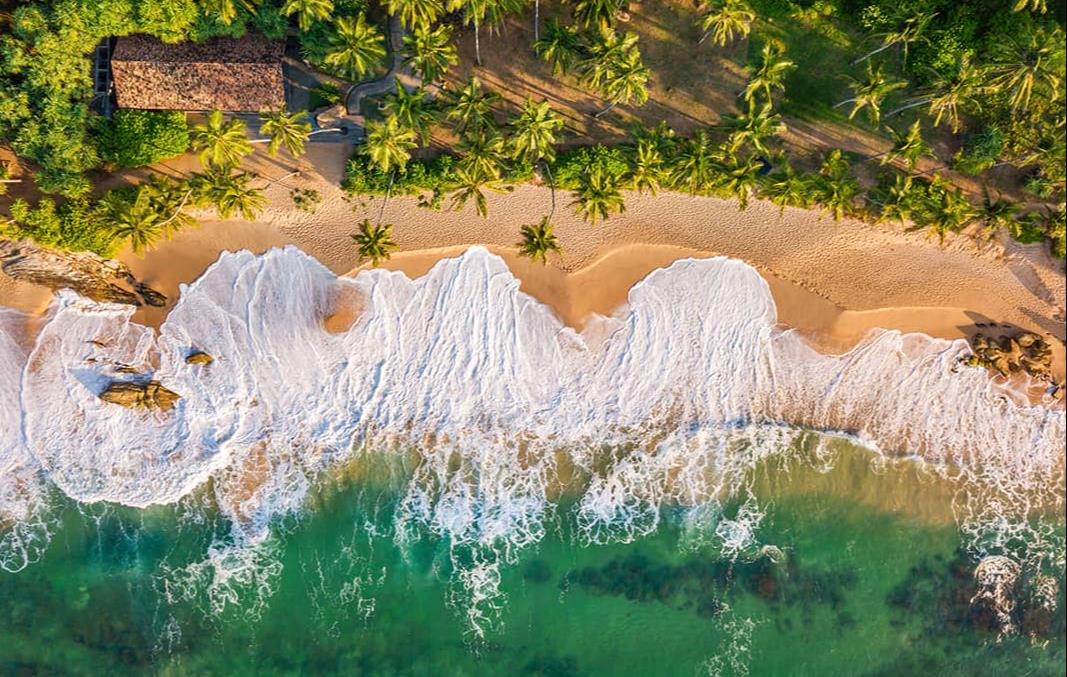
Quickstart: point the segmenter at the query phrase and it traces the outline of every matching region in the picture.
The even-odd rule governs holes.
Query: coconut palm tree
[[[404,169],[410,157],[410,151],[417,146],[414,131],[402,125],[395,116],[389,116],[383,121],[370,122],[367,126],[367,132],[365,140],[358,152],[366,156],[371,164],[385,173]]]
[[[977,65],[967,53],[958,59],[956,66],[949,72],[935,71],[932,83],[921,96],[887,114],[888,118],[912,108],[928,105],[928,114],[934,118],[934,125],[939,126],[944,119],[951,124],[954,133],[958,132],[961,125],[960,108],[967,107],[980,110],[980,95],[990,89],[987,83],[987,70]]]
[[[213,167],[230,167],[238,165],[243,157],[253,151],[246,134],[244,122],[237,118],[224,120],[221,111],[215,109],[209,115],[205,123],[196,125],[191,130],[190,148],[197,154],[201,164]]]
[[[698,22],[703,34],[698,44],[710,36],[714,44],[724,48],[735,36],[746,37],[749,33],[756,16],[751,6],[744,0],[712,0],[705,11],[701,13]]]
[[[528,257],[545,265],[547,261],[549,253],[562,254],[562,249],[553,231],[553,226],[549,216],[544,216],[539,223],[531,225],[522,225],[521,230],[523,240],[518,245],[520,255]]]
[[[894,220],[902,224],[911,217],[913,213],[922,206],[923,192],[915,186],[912,176],[904,173],[895,173],[893,185],[881,186],[873,191],[869,199],[873,203],[879,207],[877,221]]]
[[[433,128],[437,122],[437,114],[426,94],[425,90],[421,87],[408,91],[399,79],[394,80],[395,91],[385,96],[382,105],[382,111],[389,117],[395,117],[401,127],[415,132],[424,146],[429,142]]]
[[[871,123],[876,127],[880,124],[882,103],[888,95],[907,86],[907,81],[893,79],[885,75],[881,65],[875,67],[868,62],[866,76],[864,80],[850,77],[853,97],[835,104],[835,108],[850,104],[854,104],[848,116],[852,120],[862,110],[866,110]]]
[[[589,43],[577,65],[581,82],[590,89],[602,90],[615,72],[617,65],[633,52],[637,52],[639,59],[639,51],[637,47],[638,37],[633,33],[620,34],[612,30],[600,31]]]
[[[780,207],[780,213],[784,213],[785,207],[810,207],[814,197],[815,183],[810,176],[796,172],[786,161],[780,168],[766,177],[759,189],[760,196],[768,199],[774,204]]]
[[[874,34],[881,38],[881,45],[853,61],[853,65],[860,63],[881,52],[896,46],[901,48],[905,65],[908,55],[909,46],[925,39],[927,30],[931,21],[936,17],[936,13],[912,13],[904,11],[896,17],[896,24],[892,29]]]
[[[433,83],[443,77],[451,66],[458,64],[458,56],[456,48],[451,42],[452,28],[444,24],[434,27],[419,24],[403,37],[406,53],[405,62],[420,76],[424,83]]]
[[[276,155],[280,147],[284,146],[293,157],[298,157],[305,152],[305,144],[311,132],[311,126],[305,119],[307,113],[303,111],[290,113],[283,108],[277,111],[265,111],[260,113],[261,124],[260,133],[269,137],[268,153],[272,156]]]
[[[262,190],[249,185],[256,175],[246,172],[234,173],[228,168],[209,168],[203,172],[194,175],[189,183],[199,203],[214,206],[220,217],[225,219],[237,214],[248,220],[253,220],[266,203]]]
[[[1047,10],[1047,0],[1017,0],[1013,7],[1013,11],[1018,12],[1027,9],[1035,13],[1045,14]]]
[[[462,211],[469,200],[474,200],[476,211],[483,218],[487,218],[487,201],[484,190],[489,190],[495,192],[505,192],[509,189],[501,185],[498,174],[484,174],[471,167],[462,165],[457,167],[456,174],[456,190],[451,197],[453,210]]]
[[[620,6],[620,0],[577,0],[572,11],[576,24],[585,29],[608,29],[614,27],[616,14]]]
[[[480,28],[485,22],[491,4],[495,0],[447,0],[447,10],[453,12],[457,11],[462,12],[463,24],[474,27],[476,64],[482,66],[480,46]]]
[[[646,189],[652,194],[656,194],[660,186],[660,182],[665,172],[662,152],[652,140],[645,138],[636,139],[629,175],[630,187],[640,193],[644,193]]]
[[[620,103],[641,106],[649,99],[647,84],[651,72],[643,63],[639,51],[635,48],[629,52],[615,64],[604,85],[603,91],[609,102],[608,106],[594,114],[598,119]]]
[[[742,158],[729,154],[719,162],[718,172],[714,180],[715,186],[735,196],[738,200],[740,210],[746,210],[748,205],[751,194],[759,187],[761,163],[751,158]]]
[[[510,121],[511,135],[508,141],[511,156],[518,160],[532,164],[542,159],[551,162],[555,156],[554,146],[558,141],[558,132],[564,127],[564,121],[551,107],[547,101],[536,103],[528,96],[518,115]]]
[[[216,16],[223,24],[230,25],[237,16],[238,6],[244,9],[250,14],[255,14],[257,5],[258,6],[262,0],[200,0],[201,9],[206,16]]]
[[[550,65],[553,76],[567,73],[579,60],[581,56],[581,43],[580,34],[577,27],[561,24],[557,18],[553,17],[547,22],[544,35],[535,41],[534,47],[536,51],[544,61]]]
[[[983,185],[983,199],[980,205],[978,218],[983,222],[985,231],[988,236],[992,236],[1000,227],[1010,230],[1017,227],[1019,208],[1017,204],[998,195],[995,199],[991,194],[987,186]]]
[[[979,217],[979,212],[964,195],[961,188],[949,189],[947,182],[939,180],[932,184],[930,192],[932,199],[924,210],[921,216],[921,223],[916,223],[916,228],[927,227],[931,234],[937,234],[942,245],[947,233],[960,231]]]
[[[350,235],[356,246],[359,261],[370,260],[372,267],[377,267],[379,263],[390,258],[392,253],[398,250],[399,246],[392,238],[392,224],[372,224],[369,219],[364,218],[359,224],[359,231]]]
[[[696,195],[705,191],[713,185],[718,168],[719,159],[712,144],[707,131],[700,129],[689,139],[682,143],[670,175],[670,182],[672,186],[686,189],[692,195]]]
[[[189,205],[195,191],[185,182],[177,183],[155,173],[148,181],[140,186],[139,190],[145,192],[152,207],[162,218],[160,226],[164,237],[170,238],[174,233],[188,227],[197,226],[198,222],[184,210]]]
[[[499,178],[507,150],[504,138],[496,129],[483,129],[477,132],[463,135],[456,148],[462,153],[456,167],[466,170],[472,176],[484,177],[488,179],[495,179]]]
[[[280,12],[288,17],[296,13],[299,29],[306,33],[316,21],[324,21],[329,19],[334,8],[333,0],[285,0]]]
[[[404,27],[412,31],[418,30],[429,31],[444,11],[444,2],[440,0],[387,0],[387,10],[390,15],[397,16]]]
[[[750,111],[738,116],[724,116],[725,126],[732,130],[727,143],[730,152],[736,154],[747,144],[757,152],[765,155],[770,153],[763,140],[783,134],[786,129],[780,115],[772,113],[771,103],[765,103],[759,112]]]
[[[767,104],[772,103],[772,95],[774,90],[785,90],[785,78],[796,66],[794,62],[784,57],[785,47],[781,41],[772,39],[765,43],[762,48],[759,62],[754,66],[748,67],[749,80],[741,96],[748,105],[750,111],[755,109],[758,94],[762,93]]]
[[[1064,31],[1057,26],[1051,30],[1037,29],[1029,31],[1025,38],[1005,41],[998,45],[991,71],[990,86],[1008,94],[1013,113],[1027,112],[1034,90],[1052,93],[1060,92],[1063,83],[1065,42]]]
[[[466,87],[451,95],[446,117],[455,122],[455,134],[463,134],[469,132],[476,133],[485,129],[496,128],[496,122],[492,114],[492,108],[500,98],[497,93],[484,91],[479,79],[473,75]]]
[[[575,193],[575,199],[571,204],[575,211],[590,223],[595,224],[598,219],[607,220],[613,212],[620,214],[625,213],[625,201],[619,189],[619,178],[599,166],[595,166],[580,176],[579,186]]]
[[[354,17],[341,17],[336,20],[333,33],[329,39],[329,47],[324,60],[327,65],[337,69],[351,80],[357,80],[376,68],[386,54],[383,35],[376,27],[368,23],[365,14],[361,13]]]
[[[861,188],[858,182],[852,177],[848,161],[843,156],[839,149],[832,149],[824,159],[820,169],[816,193],[816,200],[828,211],[833,215],[835,221],[839,221],[843,216],[852,212],[855,207],[855,201],[861,192]]]
[[[160,224],[163,218],[152,204],[147,190],[137,190],[132,196],[125,191],[109,191],[102,201],[102,211],[111,228],[111,239],[129,242],[134,253],[139,254],[152,247],[163,236],[163,230]]]
[[[890,128],[890,132],[893,139],[893,145],[887,152],[882,155],[882,164],[886,164],[900,159],[909,170],[913,170],[920,157],[930,152],[930,147],[922,137],[921,121],[917,120],[908,128],[907,132],[902,133],[897,130]]]

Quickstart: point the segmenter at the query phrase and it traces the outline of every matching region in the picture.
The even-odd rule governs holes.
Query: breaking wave
[[[993,381],[984,369],[962,365],[967,343],[878,329],[847,354],[827,357],[812,350],[795,332],[779,329],[770,288],[751,266],[726,258],[679,261],[633,286],[627,306],[583,334],[562,325],[550,309],[524,294],[502,260],[477,247],[439,264],[418,280],[380,269],[341,279],[295,248],[225,254],[194,283],[186,286],[159,333],[131,322],[132,307],[95,303],[68,292],[58,293],[30,350],[14,338],[14,316],[0,315],[0,518],[4,568],[17,569],[34,560],[47,536],[47,495],[51,486],[80,503],[104,501],[143,507],[206,492],[234,527],[197,568],[170,574],[174,594],[202,579],[219,590],[213,602],[225,606],[235,584],[270,588],[269,533],[279,517],[300,512],[317,476],[372,451],[415,457],[397,512],[395,537],[401,541],[432,535],[449,539],[462,608],[475,629],[492,623],[501,566],[542,537],[560,494],[571,493],[582,541],[629,541],[656,529],[663,504],[687,508],[686,538],[716,540],[727,555],[758,551],[759,506],[746,497],[746,474],[759,463],[817,437],[816,448],[838,435],[868,446],[875,459],[909,457],[957,487],[956,518],[978,555],[1019,556],[1009,546],[1050,509],[1063,514],[1065,412],[1028,404],[1018,393]],[[150,378],[182,396],[171,411],[122,408],[97,397],[111,381]],[[355,296],[361,307],[351,328],[328,332],[322,320]],[[732,520],[722,516],[717,506],[738,497],[744,505]],[[215,358],[210,364],[190,364],[186,357],[201,350]],[[1062,546],[1036,555],[1062,563]]]

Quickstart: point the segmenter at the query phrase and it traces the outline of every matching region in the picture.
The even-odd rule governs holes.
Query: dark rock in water
[[[1052,349],[1045,339],[1031,332],[1024,332],[1014,336],[988,337],[980,333],[975,335],[972,341],[973,354],[969,360],[972,364],[986,367],[1004,376],[1020,372],[1025,372],[1033,376],[1046,379],[1051,378]]]
[[[0,269],[14,279],[48,287],[54,290],[68,288],[94,301],[135,305],[164,306],[167,300],[165,296],[136,279],[126,265],[117,261],[106,259],[89,252],[68,252],[46,248],[25,240],[16,242],[9,240],[0,239]]]
[[[119,381],[113,382],[98,396],[104,401],[130,408],[137,408],[170,410],[181,396],[161,385],[158,381],[151,380],[144,383]]]
[[[199,364],[204,365],[212,363],[215,359],[209,354],[202,351],[193,351],[186,356],[185,361],[189,364]]]

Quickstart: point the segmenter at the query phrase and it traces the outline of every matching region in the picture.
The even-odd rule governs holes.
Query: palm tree
[[[880,124],[882,103],[889,94],[908,86],[906,81],[893,79],[884,75],[881,64],[876,68],[868,62],[866,79],[862,80],[850,77],[852,84],[853,97],[835,104],[835,108],[852,103],[853,107],[848,116],[851,121],[857,113],[865,109],[872,124],[876,127]]]
[[[238,6],[244,9],[251,14],[255,14],[256,6],[260,4],[261,0],[200,0],[201,9],[206,16],[215,15],[223,24],[230,25],[237,16],[237,10]]]
[[[660,181],[664,173],[663,155],[659,147],[650,139],[643,138],[636,139],[629,176],[631,188],[642,194],[646,189],[655,196],[660,185]]]
[[[576,198],[572,203],[575,211],[592,224],[596,223],[597,219],[607,220],[613,212],[620,214],[625,213],[625,201],[619,189],[619,181],[618,177],[598,166],[594,166],[580,177],[578,189],[574,192]]]
[[[759,190],[761,196],[767,198],[774,204],[780,207],[780,213],[784,213],[785,207],[810,207],[813,201],[814,182],[810,176],[796,173],[787,161],[781,168],[767,176]]]
[[[485,21],[493,0],[447,0],[447,11],[462,11],[464,24],[474,28],[476,61],[477,66],[482,66],[480,47],[480,27]]]
[[[304,120],[307,114],[305,111],[290,113],[283,108],[278,111],[265,111],[260,113],[261,124],[260,133],[269,137],[268,153],[272,156],[276,155],[280,147],[284,146],[293,157],[298,157],[304,153],[306,142],[311,131],[311,125]]]
[[[432,26],[438,19],[444,11],[444,3],[440,0],[387,0],[387,9],[390,15],[397,16],[404,27],[412,31],[419,31],[430,32]]]
[[[913,170],[921,156],[930,152],[930,146],[923,140],[921,132],[921,121],[917,120],[909,127],[908,132],[902,133],[890,127],[890,132],[894,140],[893,145],[882,157],[881,164],[887,164],[896,160],[902,160],[909,170]]]
[[[608,29],[614,26],[616,13],[620,6],[620,0],[577,0],[572,11],[576,24],[586,29]]]
[[[1063,30],[1056,26],[1052,31],[1036,29],[1029,31],[1025,40],[1009,40],[1001,44],[995,54],[995,60],[991,70],[993,77],[989,83],[991,87],[1008,93],[1013,113],[1026,112],[1034,91],[1060,92],[1063,83],[1065,40]]]
[[[979,209],[979,217],[984,224],[987,235],[992,236],[999,228],[1014,229],[1018,220],[1019,206],[999,195],[994,199],[991,195],[987,186],[983,185],[983,199]]]
[[[774,90],[785,90],[785,76],[796,67],[794,62],[784,57],[785,48],[782,42],[778,40],[770,40],[763,45],[759,63],[753,67],[749,67],[749,80],[742,94],[743,99],[747,102],[750,111],[755,109],[757,94],[763,93],[768,104],[772,103],[772,94]]]
[[[106,219],[110,222],[112,239],[128,241],[134,253],[139,254],[153,246],[164,233],[160,224],[163,218],[151,203],[148,191],[142,189],[137,191],[132,198],[124,191],[110,191],[102,201],[102,208]]]
[[[400,248],[392,238],[392,224],[372,224],[369,219],[364,218],[359,224],[359,232],[350,235],[357,247],[358,259],[361,263],[365,260],[370,260],[372,267],[377,267],[381,261],[390,259],[392,253]]]
[[[710,35],[714,44],[724,48],[735,36],[744,37],[748,35],[756,16],[750,5],[744,0],[713,0],[707,10],[700,15],[698,22],[703,34],[698,44],[703,42]]]
[[[728,156],[720,161],[719,173],[714,180],[716,187],[734,195],[738,200],[740,210],[746,210],[748,205],[750,196],[759,187],[761,163],[751,158],[742,159],[735,156]]]
[[[930,233],[937,233],[940,241],[943,245],[945,235],[950,232],[958,232],[978,218],[979,212],[967,199],[960,188],[950,190],[944,181],[936,181],[931,190],[933,200],[923,212],[922,221],[917,227],[928,227]]]
[[[145,192],[153,210],[161,215],[163,219],[159,225],[164,236],[168,238],[173,234],[187,227],[197,226],[198,222],[184,211],[195,191],[186,183],[176,183],[156,173],[145,183],[140,186],[139,190]]]
[[[352,80],[357,80],[374,69],[386,54],[383,37],[376,27],[367,23],[365,14],[361,13],[354,17],[341,17],[336,20],[334,33],[329,38],[329,48],[324,60],[327,65],[337,69]]]
[[[243,157],[253,151],[246,134],[244,122],[236,118],[224,121],[221,111],[215,109],[209,115],[205,123],[196,125],[191,130],[191,148],[198,156],[201,163],[213,167],[232,167],[238,165]]]
[[[329,19],[334,7],[332,0],[285,0],[280,12],[286,16],[297,14],[299,29],[304,32],[308,32],[316,21],[323,21]]]
[[[647,84],[651,72],[643,63],[639,51],[635,48],[627,53],[624,57],[615,64],[604,86],[603,91],[609,101],[609,105],[594,116],[599,118],[620,103],[641,106],[649,99]]]
[[[405,62],[421,77],[424,83],[432,83],[443,77],[451,66],[458,64],[458,56],[456,48],[451,42],[452,27],[445,25],[433,27],[419,24],[403,37],[406,53]]]
[[[975,96],[988,90],[986,69],[975,64],[967,53],[957,60],[956,67],[947,73],[936,71],[931,85],[927,87],[924,95],[888,113],[886,117],[891,117],[901,112],[918,106],[929,105],[928,114],[934,118],[934,125],[938,127],[943,119],[949,121],[955,134],[961,126],[960,108],[967,105],[975,109],[980,109],[980,100]]]
[[[456,122],[455,133],[478,132],[484,129],[495,128],[496,122],[492,114],[492,109],[500,97],[496,93],[483,91],[481,84],[478,78],[474,75],[463,89],[452,94],[449,108],[446,115],[448,119]]]
[[[902,223],[911,217],[912,213],[921,207],[922,192],[916,189],[911,175],[900,173],[895,173],[894,182],[891,186],[878,187],[868,199],[879,207],[878,221],[889,219]]]
[[[696,195],[705,191],[713,185],[717,170],[718,160],[707,131],[700,128],[690,139],[683,142],[670,175],[671,186],[686,188],[691,195]]]
[[[457,147],[462,152],[456,167],[464,169],[472,176],[484,177],[488,179],[499,179],[502,164],[505,158],[506,146],[504,139],[496,129],[482,129],[476,133],[464,134]]]
[[[747,144],[751,145],[754,150],[765,155],[770,153],[763,140],[781,134],[787,129],[780,115],[772,113],[771,103],[767,102],[758,113],[750,111],[739,116],[723,116],[727,127],[732,129],[728,142],[728,146],[731,153],[736,153]]]
[[[1013,7],[1013,11],[1018,12],[1027,9],[1035,13],[1045,14],[1047,10],[1047,4],[1046,0],[1017,0]]]
[[[549,216],[544,216],[539,223],[531,225],[522,225],[521,230],[523,241],[518,244],[520,255],[527,256],[536,261],[540,261],[543,265],[547,264],[548,253],[562,254],[562,249],[553,231],[553,226]]]
[[[421,87],[408,91],[399,79],[394,79],[395,91],[385,96],[382,106],[382,110],[388,117],[395,118],[401,128],[413,131],[420,139],[423,146],[429,142],[433,128],[437,121],[437,115],[426,96],[425,90]]]
[[[554,144],[558,142],[557,134],[564,124],[563,120],[551,107],[546,100],[536,104],[531,98],[527,97],[518,115],[510,121],[510,125],[512,132],[508,142],[512,158],[532,164],[542,159],[551,162],[555,156]]]
[[[632,52],[640,53],[637,47],[638,37],[633,33],[620,34],[611,29],[599,32],[591,39],[578,64],[579,75],[583,84],[591,89],[602,90],[610,79],[619,64]]]
[[[485,219],[487,216],[487,201],[483,190],[490,190],[496,192],[504,192],[509,189],[500,185],[498,175],[493,174],[485,175],[470,167],[460,165],[456,171],[456,182],[457,190],[452,196],[452,208],[457,211],[461,211],[470,199],[474,200],[477,213]]]
[[[359,152],[367,157],[370,163],[384,173],[388,173],[394,170],[403,170],[410,158],[410,151],[416,147],[415,134],[413,130],[402,125],[395,116],[389,116],[383,121],[370,122],[367,126],[367,132],[363,145],[359,147]]]
[[[860,63],[885,50],[897,45],[901,47],[905,65],[907,60],[909,46],[925,39],[926,31],[936,13],[912,13],[902,12],[897,18],[897,22],[893,29],[876,34],[882,38],[882,44],[877,48],[853,61],[853,65]]]
[[[576,27],[561,24],[554,16],[547,23],[544,35],[534,43],[534,47],[543,60],[551,66],[552,75],[566,74],[578,61],[581,55],[581,46],[580,33]]]
[[[202,173],[195,174],[189,183],[200,203],[213,205],[221,218],[226,219],[237,213],[247,220],[253,220],[267,202],[260,189],[249,185],[256,175],[245,172],[233,174],[229,168],[209,168]]]
[[[861,192],[860,184],[851,176],[849,165],[839,149],[834,149],[827,154],[820,168],[820,175],[817,186],[817,201],[823,205],[833,216],[835,221],[839,221],[843,216],[852,212],[855,206],[855,200]]]

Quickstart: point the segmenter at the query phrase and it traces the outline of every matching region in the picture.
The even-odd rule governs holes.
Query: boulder
[[[1051,373],[1052,352],[1051,347],[1045,339],[1031,332],[1024,332],[1015,336],[989,337],[977,333],[972,340],[973,357],[969,360],[973,364],[983,366],[994,370],[1004,377],[1013,373],[1024,372],[1036,377],[1049,378]]]
[[[154,379],[144,382],[114,381],[98,396],[104,401],[129,408],[157,409],[166,411],[172,408],[180,397],[177,393],[171,391]]]
[[[347,115],[347,108],[342,102],[334,105],[326,107],[317,111],[314,116],[317,127],[323,129],[334,126],[343,120]]]
[[[120,262],[103,258],[90,252],[69,252],[43,247],[27,240],[15,241],[0,239],[0,269],[14,279],[48,287],[54,290],[68,288],[90,299],[102,302],[163,307],[167,300],[165,296],[136,279],[128,267]]]
[[[195,364],[204,365],[212,363],[214,359],[211,355],[205,352],[196,350],[190,353],[186,356],[185,360],[187,364]]]

